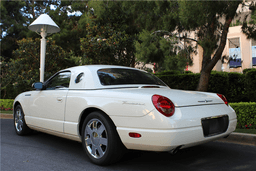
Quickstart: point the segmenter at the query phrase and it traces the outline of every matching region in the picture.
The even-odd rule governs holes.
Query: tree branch
[[[197,42],[198,44],[198,40],[191,38],[190,38],[183,36],[181,37],[174,34],[168,31],[164,30],[158,30],[151,33],[152,34],[163,33],[163,35],[167,35],[180,39],[185,39]]]
[[[233,19],[236,14],[236,10],[234,10],[233,13],[226,18],[223,29],[221,37],[220,44],[215,53],[209,64],[205,66],[207,68],[203,68],[201,69],[205,69],[205,70],[210,72],[216,64],[221,58],[221,56],[226,45],[227,36],[230,25]],[[237,4],[234,5],[237,7],[232,9],[237,9],[239,4],[239,1]]]
[[[213,57],[209,64],[210,65],[207,65],[205,69],[208,70],[212,70],[215,65],[221,57],[221,56],[226,45],[227,36],[230,24],[232,20],[231,16],[230,18],[226,19],[222,33],[221,38],[220,44]]]

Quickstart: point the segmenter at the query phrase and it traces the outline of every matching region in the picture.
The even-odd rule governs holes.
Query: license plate
[[[229,124],[229,120],[228,115],[223,115],[221,116],[206,118],[201,119],[203,131],[205,137],[207,137],[219,134],[226,132],[227,129]]]

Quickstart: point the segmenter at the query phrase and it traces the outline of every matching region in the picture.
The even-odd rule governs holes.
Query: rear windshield
[[[137,70],[130,69],[116,68],[110,68],[108,69],[101,69],[97,71],[101,84],[104,85],[118,85],[137,84],[144,84],[157,85],[166,86],[162,81],[153,75],[146,72],[141,71]]]

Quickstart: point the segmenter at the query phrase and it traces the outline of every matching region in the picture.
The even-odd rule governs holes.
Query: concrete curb
[[[0,115],[0,119],[13,119],[13,114],[3,114],[1,113]]]
[[[222,138],[216,141],[220,142],[224,142],[240,144],[245,145],[249,145],[256,146],[256,134],[253,134],[239,133],[234,132],[230,134],[229,137],[225,138]],[[0,118],[3,119],[13,119],[13,114],[0,114]]]
[[[245,145],[249,145],[256,146],[256,134],[253,134],[239,133],[234,132],[230,134],[229,137],[220,139],[216,141],[224,142],[233,143]]]

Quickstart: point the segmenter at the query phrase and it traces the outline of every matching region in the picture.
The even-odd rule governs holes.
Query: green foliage
[[[173,89],[190,90],[195,90],[197,86],[200,75],[201,74],[173,74],[171,75],[155,75],[158,77],[166,83],[169,87]]]
[[[80,38],[85,37],[86,37],[87,33],[85,29],[84,28],[87,23],[82,20],[82,16],[70,15],[67,14],[67,11],[72,12],[76,9],[82,12],[86,13],[87,11],[86,4],[88,4],[84,1],[76,1],[72,2],[68,1],[62,1],[60,6],[58,6],[55,10],[51,10],[50,9],[49,14],[57,25],[60,27],[61,31],[52,35],[52,39],[57,43],[55,44],[61,47],[68,53],[72,53],[76,56],[81,56],[82,54],[81,50],[80,49]],[[71,3],[71,10],[69,7]]]
[[[228,86],[229,88],[229,84],[228,73],[222,72],[212,72],[210,76],[209,86],[208,88],[208,92],[212,92],[224,94],[226,97],[227,95],[228,90],[229,92]]]
[[[0,104],[1,110],[9,110],[13,109],[13,104],[14,100],[10,99],[0,99]]]
[[[186,50],[179,49],[179,51],[175,45],[179,42],[173,38],[165,38],[158,34],[153,34],[146,30],[143,30],[140,34],[138,40],[139,41],[135,41],[135,45],[136,51],[135,55],[138,61],[141,61],[147,63],[156,63],[157,65],[156,71],[167,70],[173,70],[182,71],[190,61],[188,53],[188,51]]]
[[[13,98],[17,95],[22,92],[27,91],[32,89],[31,84],[39,81],[40,52],[40,40],[38,39],[34,40],[30,39],[23,39],[18,42],[19,48],[13,52],[15,59],[11,59],[9,62],[2,61],[1,84],[1,94],[2,98]],[[48,78],[56,72],[60,70],[75,65],[70,59],[67,53],[60,47],[56,45],[52,39],[48,38],[46,47],[47,51],[46,55],[45,72],[45,79]]]
[[[190,71],[184,71],[184,74],[192,74],[194,72]]]
[[[33,31],[29,31],[28,26],[41,14],[46,13],[50,15],[57,24],[61,24],[57,21],[67,21],[67,13],[63,6],[68,6],[66,2],[62,2],[57,0],[44,0],[40,1],[22,0],[18,0],[16,1],[1,1],[1,55],[4,59],[8,61],[9,59],[13,58],[12,52],[18,48],[17,41],[27,37],[33,38],[40,37]],[[57,8],[54,10],[50,9],[50,5],[53,5]],[[63,16],[66,16],[66,20],[63,18]],[[61,27],[62,30],[65,27]],[[3,35],[3,31],[5,34]]]
[[[243,70],[243,74],[245,74],[250,71],[252,70],[256,70],[256,68],[247,68]]]
[[[234,73],[230,72],[232,73],[228,73],[228,86],[225,91],[225,95],[228,99],[229,101],[234,102],[246,102],[250,101],[247,95],[247,92],[245,88],[246,84],[245,83],[245,75],[243,74],[238,73]]]
[[[252,101],[256,102],[256,93],[255,89],[256,85],[256,71],[255,69],[253,70],[248,71],[245,75],[246,87],[245,86],[246,90],[246,93],[250,101]]]
[[[255,102],[247,103],[242,102],[240,103],[230,103],[230,106],[236,111],[237,117],[237,128],[249,129],[256,129],[256,104]]]
[[[25,17],[20,13],[20,9],[24,6],[26,5],[26,3],[22,1],[1,1],[1,52],[1,56],[7,59],[12,56],[12,51],[18,47],[17,43],[15,42],[18,38],[22,37],[22,38],[26,36],[26,32],[29,30],[21,24],[26,23],[26,17]],[[5,35],[3,37],[3,33],[4,31]]]
[[[153,34],[146,30],[144,30],[140,33],[139,37],[139,41],[136,41],[135,44],[136,48],[136,52],[135,54],[138,60],[143,62],[148,63],[154,62],[162,64],[164,61],[164,56],[163,51],[160,47],[160,40],[162,40],[162,38]]]
[[[255,2],[252,1],[250,5],[251,13],[251,18],[250,18],[248,23],[247,20],[244,20],[242,25],[242,29],[243,33],[245,33],[246,34],[248,38],[252,38],[252,39],[256,40],[256,30],[255,26],[256,22],[256,11]]]
[[[167,71],[158,72],[154,75],[167,75],[180,74],[180,72],[176,70],[171,70]]]
[[[132,37],[127,34],[124,32],[114,30],[109,24],[105,26],[101,26],[95,25],[91,26],[88,24],[85,29],[88,33],[88,34],[85,38],[81,38],[80,40],[81,46],[81,50],[83,53],[82,59],[81,60],[82,64],[108,64],[117,65],[132,66],[134,61],[134,59],[133,55],[129,50],[130,45],[132,42]]]

